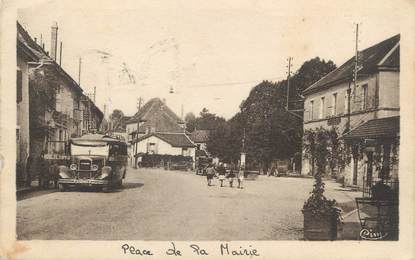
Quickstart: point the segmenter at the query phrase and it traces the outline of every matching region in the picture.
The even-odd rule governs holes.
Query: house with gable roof
[[[398,180],[398,166],[397,155],[399,151],[399,112],[400,108],[399,95],[400,47],[400,35],[398,34],[359,52],[358,57],[358,68],[356,85],[354,83],[355,57],[351,58],[339,67],[322,78],[303,91],[304,101],[304,130],[320,128],[329,129],[335,129],[340,139],[350,144],[352,149],[348,150],[350,160],[343,169],[337,169],[336,177],[343,179],[346,185],[355,186],[362,189],[367,188],[379,180],[393,182]],[[312,175],[312,163],[303,157],[302,170],[302,175]]]
[[[140,154],[157,154],[176,155],[191,156],[195,161],[195,151],[196,146],[187,134],[185,130],[185,122],[179,117],[167,106],[165,101],[163,101],[159,98],[153,98],[148,101],[134,116],[127,121],[126,126],[127,133],[129,136],[129,140],[132,144],[132,151],[133,165],[137,165],[137,159]]]

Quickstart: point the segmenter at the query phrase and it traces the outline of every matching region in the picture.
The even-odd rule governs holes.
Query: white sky
[[[81,86],[87,91],[92,91],[93,86],[97,86],[97,105],[103,110],[105,102],[111,111],[115,108],[122,109],[127,116],[136,112],[137,97],[141,96],[146,101],[153,97],[166,98],[168,105],[180,116],[182,104],[186,113],[190,111],[198,114],[204,106],[216,114],[229,118],[239,110],[239,105],[248,95],[251,88],[264,79],[278,80],[286,77],[286,58],[292,56],[295,71],[304,61],[317,56],[326,59],[332,59],[338,66],[354,54],[354,31],[356,22],[360,23],[360,47],[365,48],[400,32],[399,6],[390,1],[367,1],[363,2],[347,1],[316,1],[311,5],[307,0],[288,5],[286,1],[261,1],[251,0],[229,1],[117,1],[107,0],[83,5],[64,0],[37,4],[19,11],[18,19],[31,35],[39,39],[42,33],[46,51],[50,49],[50,28],[53,21],[59,22],[58,40],[63,42],[62,66],[74,79],[78,80],[78,58],[82,56]],[[135,78],[135,83],[129,83],[128,76],[122,73],[123,63]],[[112,54],[104,64],[100,50]],[[175,94],[169,94],[169,87],[174,87]]]

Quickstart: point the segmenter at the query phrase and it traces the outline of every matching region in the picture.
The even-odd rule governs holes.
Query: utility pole
[[[353,85],[354,91],[356,91],[357,85],[357,81],[359,65],[358,63],[359,57],[358,49],[359,33],[359,25],[357,22],[356,26],[355,37],[355,57],[354,62],[353,79]],[[346,131],[350,131],[351,125],[351,116],[350,118],[351,110],[351,97],[352,93],[351,84],[349,81],[349,84],[347,92],[347,105],[348,103],[347,110],[347,118]]]
[[[60,41],[60,53],[59,64],[61,67],[62,61],[62,41]]]
[[[78,84],[80,87],[81,83],[80,85],[81,79],[81,69],[82,59],[83,58],[79,57],[79,61],[78,76]]]
[[[292,62],[292,57],[288,57],[287,62],[288,60],[288,67],[287,65],[288,70],[287,77],[287,98],[286,109],[288,112],[289,108],[289,99],[290,83],[291,67],[292,67],[291,60]]]
[[[141,109],[143,100],[142,97],[138,97],[140,98],[137,98],[137,110],[140,110]]]

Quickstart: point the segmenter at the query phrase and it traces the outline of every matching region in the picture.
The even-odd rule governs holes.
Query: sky
[[[296,1],[292,3],[285,1],[259,1],[255,0],[223,1],[186,1],[174,0],[170,1],[112,0],[90,1],[85,3],[64,0],[60,1],[35,1],[32,5],[18,10],[18,20],[31,35],[39,40],[42,35],[46,50],[50,50],[51,27],[53,20],[58,23],[58,41],[62,41],[62,67],[78,82],[79,60],[81,56],[81,87],[87,92],[92,92],[94,85],[97,89],[96,102],[103,112],[105,103],[108,112],[119,108],[127,115],[133,115],[137,110],[137,101],[140,96],[145,102],[154,97],[164,98],[169,106],[180,116],[190,112],[197,115],[205,106],[210,111],[228,119],[239,111],[239,106],[252,88],[263,80],[279,81],[287,76],[287,57],[293,57],[293,71],[297,70],[303,62],[317,56],[324,59],[334,61],[338,66],[354,55],[355,41],[355,24],[359,22],[359,49],[366,48],[400,32],[399,7],[391,1],[360,1]]]

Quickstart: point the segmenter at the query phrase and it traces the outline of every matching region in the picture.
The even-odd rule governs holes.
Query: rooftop
[[[347,139],[368,139],[383,138],[394,137],[399,136],[400,126],[400,119],[400,116],[390,117],[370,120],[362,124],[341,137]]]
[[[208,141],[209,135],[209,130],[195,130],[190,134],[190,138],[193,142],[198,143],[206,143]]]
[[[399,51],[400,34],[398,34],[359,52],[359,67],[358,76],[363,76],[371,74],[381,69],[399,70],[400,64],[399,59],[400,49]],[[303,92],[304,95],[310,94],[345,81],[352,79],[355,65],[355,55],[353,57],[336,69],[329,73],[318,81],[307,88]]]

